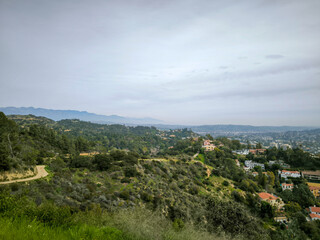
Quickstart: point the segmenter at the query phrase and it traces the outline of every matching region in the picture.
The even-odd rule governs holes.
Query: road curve
[[[8,184],[18,182],[25,182],[34,180],[39,179],[43,177],[45,177],[49,174],[48,173],[45,169],[45,165],[40,165],[36,166],[37,170],[37,174],[35,176],[21,179],[17,179],[3,182],[0,182],[0,186],[2,184]]]

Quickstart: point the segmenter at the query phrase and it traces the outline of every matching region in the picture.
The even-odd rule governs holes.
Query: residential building
[[[249,154],[249,150],[248,149],[244,149],[242,150],[238,150],[232,151],[233,153],[241,155],[248,155]]]
[[[252,170],[248,167],[244,166],[243,169],[247,172],[250,170]]]
[[[265,192],[262,192],[258,194],[261,200],[264,201],[268,202],[271,205],[277,207],[277,209],[280,209],[284,207],[284,204],[282,200],[278,197],[269,193]]]
[[[287,224],[288,222],[288,218],[285,216],[277,216],[279,217],[274,217],[274,221],[281,223]]]
[[[320,170],[316,170],[318,171],[302,171],[302,177],[303,177],[310,180],[320,180]]]
[[[286,190],[292,190],[294,186],[294,184],[291,184],[284,183],[280,184],[283,191]]]
[[[310,212],[308,213],[315,214],[316,214],[320,216],[320,207],[318,207],[312,206],[314,207],[309,207],[308,211]]]
[[[205,151],[212,151],[217,147],[215,145],[211,144],[209,145],[204,145],[201,147],[205,149]]]
[[[251,149],[250,148],[249,153],[255,154],[253,155],[261,154],[265,153],[266,149]]]
[[[316,198],[320,198],[320,184],[318,183],[314,183],[308,182],[309,189],[311,192],[315,197]]]
[[[318,220],[320,220],[320,215],[314,214],[309,214],[309,217],[311,221]]]
[[[249,168],[249,169],[253,169],[254,167],[259,166],[264,170],[265,168],[264,164],[254,162],[251,160],[246,160],[245,162],[245,166]]]
[[[301,176],[300,172],[298,171],[292,171],[284,170],[280,171],[279,169],[279,174],[281,177],[282,178],[287,179],[288,177],[295,178],[300,178]]]
[[[212,144],[212,140],[204,140],[203,146],[211,145]]]

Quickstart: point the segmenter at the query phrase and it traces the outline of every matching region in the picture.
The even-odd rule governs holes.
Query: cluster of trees
[[[87,122],[76,120],[61,120],[53,127],[58,131],[62,132],[66,130],[68,131],[64,133],[68,136],[77,137],[81,136],[90,141],[95,142],[95,148],[104,151],[114,148],[121,149],[127,149],[143,155],[148,155],[164,151],[170,146],[174,145],[175,143],[183,138],[190,137],[193,133],[187,129],[177,130],[175,132],[169,131],[167,132],[158,130],[154,127],[137,126],[133,127],[118,124],[108,125],[104,125]],[[160,135],[168,135],[173,134],[177,137],[164,140]]]
[[[297,168],[315,170],[320,168],[320,159],[316,157],[313,157],[310,153],[306,152],[300,148],[295,148],[293,149],[289,148],[285,150],[283,148],[279,148],[273,147],[274,148],[267,149],[265,155],[261,156],[259,156],[253,160],[262,162],[266,162],[270,160],[282,160],[293,168]]]
[[[0,116],[0,171],[5,171],[14,168],[20,168],[29,167],[36,164],[42,163],[45,158],[64,155],[78,156],[80,152],[88,152],[92,151],[107,152],[113,149],[126,149],[135,152],[144,156],[159,154],[167,154],[168,147],[177,143],[183,138],[190,137],[193,133],[186,129],[174,131],[176,138],[164,139],[160,135],[169,135],[173,131],[164,132],[152,127],[146,127],[140,126],[134,127],[130,127],[122,125],[102,125],[76,120],[64,120],[57,122],[48,119],[32,116],[18,116],[12,116],[18,122],[8,119],[1,111]],[[85,166],[89,160],[84,158],[76,163]]]
[[[138,160],[140,156],[137,153],[133,152],[127,152],[119,150],[114,150],[107,154],[99,154],[92,157],[84,156],[73,156],[69,159],[68,164],[69,167],[74,168],[86,168],[92,170],[106,171],[113,167],[114,166],[127,167],[131,167],[138,163]]]

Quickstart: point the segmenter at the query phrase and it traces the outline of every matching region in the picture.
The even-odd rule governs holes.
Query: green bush
[[[227,186],[229,186],[229,182],[227,181],[223,181],[222,185]]]

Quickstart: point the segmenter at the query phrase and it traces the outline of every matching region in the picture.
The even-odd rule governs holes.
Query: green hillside
[[[32,116],[11,116],[13,122],[0,112],[0,158],[0,174],[4,175],[13,171],[26,171],[34,168],[36,164],[45,164],[50,173],[48,177],[32,181],[0,185],[0,225],[1,229],[0,238],[5,239],[111,239],[277,239],[317,239],[320,235],[320,228],[317,221],[307,222],[305,208],[314,205],[320,206],[319,202],[310,192],[303,178],[294,180],[295,187],[292,192],[288,190],[282,191],[280,183],[286,182],[277,175],[280,166],[269,167],[266,163],[266,174],[256,167],[257,177],[245,172],[242,167],[244,161],[250,159],[254,161],[265,163],[277,156],[291,156],[283,160],[292,163],[299,161],[301,166],[310,166],[304,162],[310,159],[316,164],[318,160],[303,152],[292,150],[296,154],[288,155],[290,151],[281,152],[270,149],[263,154],[242,156],[233,153],[232,150],[243,149],[239,141],[224,138],[200,137],[186,129],[179,130],[161,131],[153,127],[128,127],[120,125],[102,125],[76,120],[63,120],[58,122]],[[282,197],[285,207],[280,211],[268,203],[259,199],[258,192],[269,192]],[[212,151],[204,151],[202,147],[204,139],[209,139],[217,147]],[[291,221],[286,225],[275,222],[274,217],[286,215]]]

